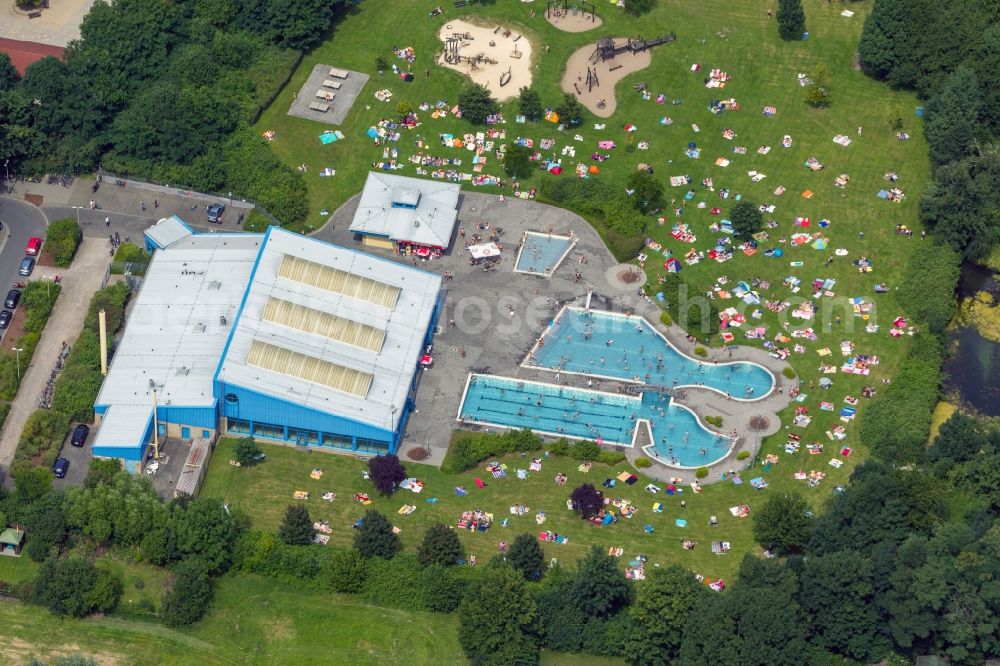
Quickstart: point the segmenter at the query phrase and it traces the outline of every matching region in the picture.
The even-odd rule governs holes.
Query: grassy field
[[[613,468],[595,464],[588,474],[578,471],[578,462],[565,458],[545,459],[541,472],[532,473],[527,480],[518,480],[513,470],[528,467],[529,460],[514,456],[505,459],[509,467],[507,478],[493,479],[484,467],[457,475],[446,474],[431,466],[407,463],[409,472],[427,484],[421,494],[403,490],[388,498],[377,497],[370,482],[361,478],[365,463],[345,456],[316,453],[311,455],[286,447],[264,445],[268,461],[251,469],[229,466],[234,444],[231,440],[221,441],[214,455],[201,495],[221,499],[247,512],[256,528],[276,530],[296,489],[310,491],[310,498],[304,502],[314,520],[328,520],[332,525],[331,544],[350,547],[354,535],[351,524],[368,508],[353,499],[354,493],[369,493],[373,507],[386,514],[400,530],[404,549],[414,552],[428,526],[438,522],[455,526],[462,512],[477,509],[494,514],[495,526],[487,532],[458,531],[467,552],[483,562],[497,552],[499,540],[511,542],[518,533],[548,530],[570,537],[569,544],[544,543],[545,555],[574,563],[594,542],[603,548],[618,547],[624,548],[623,564],[639,553],[647,555],[651,564],[680,564],[711,578],[734,576],[741,555],[754,547],[748,519],[736,519],[727,508],[744,502],[752,507],[763,500],[767,491],[755,491],[748,485],[718,484],[697,495],[689,490],[678,496],[653,495],[645,491],[646,478],[631,486],[621,483],[606,491],[607,497],[631,499],[639,514],[606,527],[591,526],[565,507],[571,489],[584,482],[598,484],[628,468],[627,464]],[[730,540],[734,551],[722,556],[712,555],[710,545],[713,540]],[[530,514],[519,517],[510,515],[509,507],[518,503],[529,506]],[[566,486],[557,486],[552,479],[560,471],[570,477]],[[405,503],[418,506],[409,517],[396,513]],[[684,550],[680,544],[685,538],[698,542],[695,550]],[[328,503],[320,498],[327,490],[337,493],[337,500]],[[309,478],[313,467],[325,470],[321,481]],[[536,524],[535,515],[541,510],[547,515],[543,525]],[[453,489],[463,485],[470,494],[459,498]],[[473,481],[478,477],[486,482],[485,489],[477,489]],[[652,512],[653,502],[663,503],[663,513]],[[716,514],[720,525],[709,527],[709,517]],[[689,521],[684,528],[674,525],[677,518]],[[655,528],[649,535],[642,528],[648,523]],[[502,518],[509,518],[509,527],[499,526]],[[427,498],[438,498],[436,503],[427,503]],[[688,506],[680,508],[682,498]]]
[[[83,620],[56,619],[42,608],[15,602],[0,602],[0,624],[8,638],[0,643],[0,662],[26,665],[32,656],[44,659],[80,652],[93,655],[103,664],[352,664],[464,663],[457,639],[457,620],[452,616],[394,610],[364,604],[352,597],[292,590],[264,579],[226,578],[219,581],[212,612],[192,630],[179,632],[154,624],[109,617]]]

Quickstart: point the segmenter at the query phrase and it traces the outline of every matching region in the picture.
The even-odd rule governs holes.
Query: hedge
[[[961,257],[948,246],[922,242],[910,257],[896,294],[899,304],[913,317],[926,325],[935,334],[941,334],[953,316],[956,302],[955,293],[961,269]]]
[[[544,449],[553,455],[568,456],[581,461],[593,461],[614,466],[625,460],[624,454],[618,451],[601,449],[596,443],[588,441],[580,441],[572,443],[563,438],[546,446],[539,437],[529,430],[510,430],[501,434],[483,433],[458,433],[447,452],[440,469],[447,473],[458,473],[472,469],[485,460],[513,453],[522,453],[538,451]]]
[[[25,334],[19,339],[5,344],[3,352],[0,356],[0,400],[13,400],[18,390],[20,381],[30,364],[41,335],[61,290],[59,285],[41,280],[30,282],[22,291],[22,306],[25,312],[23,329]],[[20,359],[20,378],[18,374],[18,355]],[[22,350],[18,353],[13,351],[14,347]]]
[[[32,467],[34,458],[40,457],[39,465],[43,467],[51,467],[57,456],[69,428],[70,422],[66,415],[57,411],[39,409],[32,413],[26,422],[17,445],[13,462],[11,468],[12,473]]]
[[[109,336],[114,336],[124,321],[124,311],[130,293],[126,283],[119,282],[95,293],[91,301],[85,321],[84,327],[68,357],[65,366],[56,381],[51,407],[64,413],[73,421],[90,421],[93,417],[93,406],[103,381],[100,369],[100,340],[98,330],[98,311],[104,308]]]
[[[71,218],[65,218],[50,223],[47,229],[45,246],[52,258],[55,266],[64,268],[69,266],[82,239],[82,230],[77,221]]]

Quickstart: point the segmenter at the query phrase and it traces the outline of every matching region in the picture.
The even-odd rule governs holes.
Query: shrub
[[[148,264],[151,260],[151,255],[142,248],[131,243],[122,243],[116,251],[113,260],[112,273],[117,274],[123,273],[126,264],[136,264],[141,265]],[[136,274],[145,274],[136,272]]]
[[[666,326],[670,326],[673,320],[668,312],[664,311],[660,314],[660,322]]]
[[[40,465],[44,467],[50,467],[54,462],[64,439],[69,430],[70,420],[65,414],[52,410],[37,410],[28,417],[18,442],[12,467],[15,472],[31,466],[33,458],[40,457]]]
[[[574,443],[570,448],[570,455],[574,460],[589,461],[595,460],[600,453],[600,447],[594,442],[587,440],[582,440]]]
[[[78,223],[73,218],[64,218],[50,223],[47,229],[45,246],[52,258],[55,266],[64,268],[70,265],[80,242],[82,238],[82,230]]]
[[[242,467],[247,467],[255,465],[261,460],[262,452],[260,448],[256,443],[253,437],[244,437],[237,441],[234,454],[235,460],[239,462]]]
[[[22,298],[21,302],[25,312],[24,330],[29,333],[41,334],[62,287],[47,280],[36,280],[29,283],[22,292]],[[21,357],[22,363],[26,363],[24,352]],[[28,366],[22,364],[22,372]]]
[[[392,559],[372,558],[367,561],[364,586],[361,592],[363,599],[376,604],[416,610],[426,610],[421,575],[424,569],[413,554],[406,553]]]
[[[650,468],[652,466],[652,462],[649,458],[643,457],[637,459],[634,463],[635,467],[642,469]]]
[[[326,561],[321,576],[330,590],[340,593],[357,593],[363,589],[366,577],[366,571],[365,560],[356,549],[336,549],[331,551],[330,557]]]
[[[782,374],[785,378],[790,379],[795,379],[796,375],[795,371],[789,366],[787,366],[782,369]]]
[[[602,450],[595,461],[607,465],[616,465],[624,461],[626,458],[625,454],[616,450]]]
[[[708,474],[708,471],[707,467],[698,467],[695,473],[696,478],[701,479],[705,478]]]
[[[750,457],[750,452],[746,450],[742,450],[736,455],[737,460],[741,460],[739,461],[745,460]]]
[[[422,570],[420,578],[420,586],[423,592],[427,609],[434,612],[449,613],[457,610],[465,591],[478,574],[479,569],[471,567],[444,567],[437,565],[432,565]]]
[[[724,421],[722,416],[710,415],[703,418],[708,423],[718,428],[722,427]]]
[[[36,602],[47,607],[54,615],[61,616],[82,617],[96,611],[107,612],[115,608],[122,592],[122,583],[112,572],[98,569],[90,562],[81,558],[72,558],[64,560],[50,559],[44,562],[36,575],[34,583],[34,598]]]
[[[472,469],[484,460],[512,453],[535,451],[542,448],[542,440],[529,430],[524,430],[513,430],[498,434],[483,433],[479,434],[460,433],[449,448],[441,467],[442,471],[449,473],[456,473]]]
[[[707,357],[707,352],[706,348],[701,346],[694,347],[694,354],[700,357]]]

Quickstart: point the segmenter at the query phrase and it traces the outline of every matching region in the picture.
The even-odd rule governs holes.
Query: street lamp
[[[77,206],[73,206],[76,212],[76,217],[78,225],[80,225],[81,224],[80,219],[80,209],[83,207]]]
[[[12,349],[16,354],[16,360],[17,374],[18,382],[20,382],[21,375],[20,374],[20,365],[19,356],[22,351],[24,351],[23,348],[12,347]]]

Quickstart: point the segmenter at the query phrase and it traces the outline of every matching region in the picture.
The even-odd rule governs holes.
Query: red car
[[[37,237],[31,237],[29,240],[25,250],[25,254],[29,256],[36,256],[39,254],[42,244],[42,239]]]

